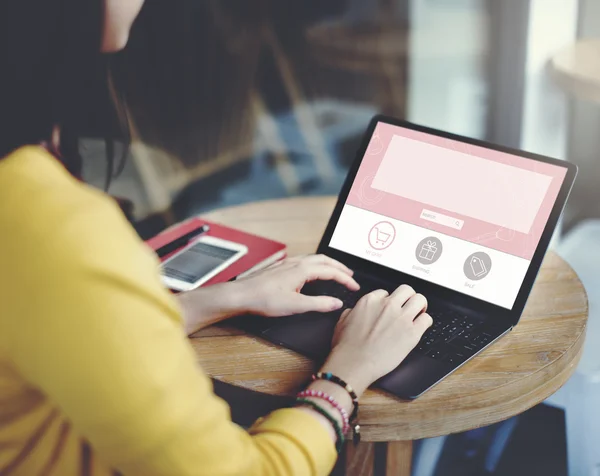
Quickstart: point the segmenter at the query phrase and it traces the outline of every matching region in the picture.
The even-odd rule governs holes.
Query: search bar
[[[463,224],[464,226],[464,221],[436,212],[431,211],[424,208],[421,213],[420,218],[428,221],[452,228],[458,230],[462,230]]]

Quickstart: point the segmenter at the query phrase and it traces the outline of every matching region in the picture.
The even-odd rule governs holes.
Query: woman
[[[122,49],[144,0],[11,0],[0,3],[2,86],[0,90],[0,264],[0,475],[123,475],[328,475],[334,464],[341,430],[348,426],[355,402],[370,384],[399,365],[432,322],[425,311],[426,300],[404,285],[390,295],[381,289],[364,297],[353,310],[345,310],[336,331],[332,351],[322,370],[353,386],[353,391],[327,374],[312,383],[296,408],[280,410],[261,420],[248,433],[231,422],[227,406],[213,395],[209,380],[198,367],[186,334],[237,314],[252,312],[274,317],[303,312],[338,310],[343,303],[329,297],[306,297],[298,292],[307,281],[332,279],[358,290],[349,268],[324,256],[295,257],[246,279],[184,294],[175,298],[160,285],[156,259],[141,242],[111,199],[77,181],[78,165],[67,157],[69,131],[78,92],[86,92],[77,69],[99,52],[110,53]]]

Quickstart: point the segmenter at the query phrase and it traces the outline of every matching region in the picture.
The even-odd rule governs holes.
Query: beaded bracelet
[[[319,390],[308,389],[301,392],[297,395],[297,398],[304,398],[309,397],[321,399],[327,401],[331,405],[339,412],[342,417],[343,423],[343,431],[344,435],[348,434],[350,428],[349,421],[349,417],[347,411],[332,397],[326,393]]]
[[[343,380],[329,372],[319,372],[311,377],[313,381],[320,380],[327,380],[344,388],[351,398],[354,406],[352,413],[348,421],[353,425],[353,438],[354,444],[358,444],[361,438],[360,431],[360,425],[356,422],[358,415],[359,404],[357,395],[351,386]]]
[[[320,372],[312,376],[312,381],[319,380],[326,380],[338,385],[342,387],[350,396],[352,400],[354,406],[353,411],[349,419],[351,422],[355,420],[358,414],[359,403],[358,402],[358,398],[352,387],[340,378],[334,375],[329,372]]]
[[[337,437],[337,441],[335,446],[338,454],[342,451],[345,438],[339,423],[336,418],[331,415],[328,411],[323,408],[318,404],[310,400],[303,398],[297,398],[296,401],[299,404],[305,405],[310,407],[317,412],[327,419],[332,425],[335,431]]]

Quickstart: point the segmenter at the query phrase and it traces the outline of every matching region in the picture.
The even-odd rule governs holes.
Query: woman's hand
[[[343,304],[340,300],[326,296],[306,296],[299,293],[307,282],[318,280],[334,280],[353,290],[358,290],[359,286],[352,277],[352,271],[342,264],[328,257],[321,255],[302,256],[284,260],[264,270],[237,281],[220,284],[179,294],[178,299],[183,311],[186,331],[189,335],[203,328],[234,316],[246,313],[251,313],[271,317],[277,317],[312,311],[327,312],[341,308]]]
[[[278,317],[314,311],[319,312],[330,312],[341,308],[344,304],[338,299],[327,296],[307,296],[299,293],[306,283],[318,280],[334,280],[354,291],[358,290],[360,286],[352,277],[353,273],[348,267],[337,261],[324,255],[311,255],[286,259],[264,270],[232,283],[237,287],[245,308],[249,312],[269,317]]]
[[[396,368],[415,347],[425,332],[432,324],[432,317],[426,314],[427,302],[424,296],[417,294],[410,286],[402,285],[390,295],[385,290],[378,290],[366,295],[359,301],[354,309],[344,311],[337,325],[332,344],[333,348],[323,370],[338,376],[353,386],[359,396],[374,382]]]

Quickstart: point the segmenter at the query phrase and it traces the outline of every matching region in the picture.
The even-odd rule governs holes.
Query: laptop
[[[376,386],[402,399],[415,399],[510,332],[518,323],[576,176],[576,166],[570,163],[451,134],[383,116],[375,116],[369,125],[354,163],[351,167],[317,251],[340,261],[354,270],[361,289],[355,293],[334,282],[322,281],[307,284],[301,292],[310,295],[330,295],[342,299],[346,308],[352,308],[362,295],[379,288],[392,291],[402,284],[408,284],[427,297],[434,324],[400,366],[377,382]],[[335,326],[342,311],[324,314],[314,313],[277,319],[244,319],[248,329],[275,343],[321,361],[328,355]]]

